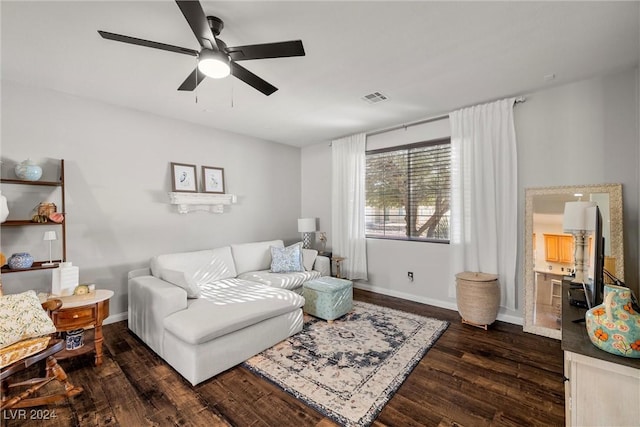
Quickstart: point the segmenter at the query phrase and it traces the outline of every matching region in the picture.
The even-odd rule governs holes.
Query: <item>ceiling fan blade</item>
[[[98,30],[98,32],[103,38],[116,41],[147,47],[194,56],[198,56],[199,52],[195,50],[172,45],[137,38]]]
[[[213,34],[209,25],[205,14],[199,1],[187,0],[176,0],[177,4],[184,16],[201,46],[218,52],[218,48]]]
[[[203,81],[206,76],[196,67],[192,72],[185,80],[178,89],[180,91],[192,91]]]
[[[256,75],[251,72],[245,68],[232,61],[231,61],[230,65],[231,69],[231,74],[253,87],[257,90],[268,96],[274,92],[278,90],[277,88]]]
[[[304,56],[305,54],[304,48],[301,40],[296,40],[294,41],[288,41],[272,43],[230,47],[229,46],[226,50],[232,60],[236,61],[256,59],[276,58],[283,57]]]

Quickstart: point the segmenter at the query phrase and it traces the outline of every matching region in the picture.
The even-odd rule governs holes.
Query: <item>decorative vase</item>
[[[640,358],[640,314],[634,310],[631,297],[631,289],[615,285],[604,285],[604,303],[587,311],[585,316],[587,332],[592,343],[600,349],[613,354],[631,358]]]
[[[26,253],[14,253],[9,259],[7,263],[10,269],[25,269],[29,268],[33,265],[34,259],[30,254],[25,252]]]
[[[34,163],[32,160],[28,159],[16,165],[14,172],[19,179],[30,181],[36,181],[40,179],[42,175],[42,168]]]
[[[8,206],[6,197],[0,193],[0,222],[5,222],[9,214]]]
[[[80,329],[70,330],[65,333],[65,344],[66,350],[75,350],[82,347],[84,343],[83,335],[84,329]]]

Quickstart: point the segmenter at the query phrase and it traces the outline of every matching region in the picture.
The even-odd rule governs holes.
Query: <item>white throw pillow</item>
[[[11,294],[0,297],[0,349],[25,339],[38,337],[48,335],[56,332],[56,327],[43,308],[39,299],[34,291],[30,290],[20,294]]]
[[[273,246],[270,248],[272,260],[271,265],[271,273],[303,272],[304,270],[302,259],[301,243],[296,243],[296,244],[283,248]]]
[[[306,271],[309,271],[313,270],[313,267],[318,254],[317,250],[310,249],[306,249],[302,248],[303,264]]]

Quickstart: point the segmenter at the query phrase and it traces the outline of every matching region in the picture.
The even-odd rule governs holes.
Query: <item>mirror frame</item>
[[[537,196],[582,193],[608,193],[610,209],[609,215],[610,227],[611,252],[610,256],[616,258],[616,269],[615,276],[624,282],[623,220],[622,184],[603,184],[599,185],[565,186],[534,188],[525,188],[525,261],[524,265],[525,303],[523,331],[558,339],[562,338],[562,331],[533,324],[534,312],[534,304],[536,299],[533,269],[533,199]]]

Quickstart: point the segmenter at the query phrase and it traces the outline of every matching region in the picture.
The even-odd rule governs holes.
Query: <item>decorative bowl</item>
[[[30,181],[36,181],[40,179],[42,175],[42,168],[34,163],[32,160],[28,159],[16,165],[14,171],[16,175],[19,179]]]
[[[25,252],[26,253],[15,253],[9,258],[7,263],[10,269],[26,269],[30,268],[33,264],[34,260],[30,254]]]

